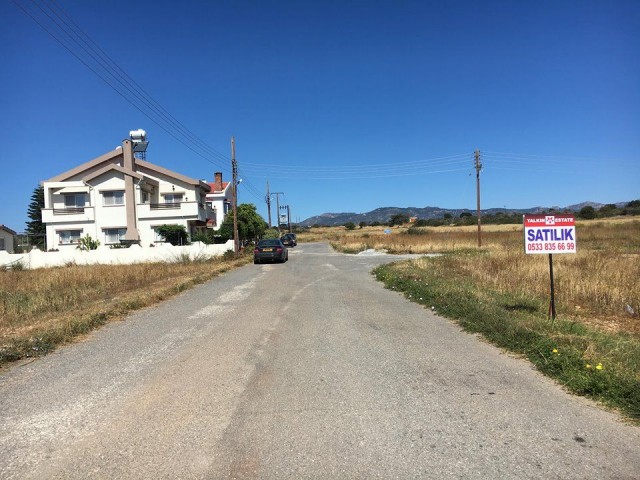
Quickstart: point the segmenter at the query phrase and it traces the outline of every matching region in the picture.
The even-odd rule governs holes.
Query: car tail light
[[[254,249],[254,254],[256,254],[260,252],[261,251],[257,248]]]
[[[280,247],[278,247],[276,250],[277,253],[280,253],[284,250]]]

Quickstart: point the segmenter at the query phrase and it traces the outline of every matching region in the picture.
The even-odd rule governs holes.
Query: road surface
[[[485,479],[503,478],[622,479],[640,478],[640,430],[582,398],[571,396],[520,359],[514,358],[376,282],[369,271],[376,265],[398,259],[384,255],[340,255],[324,244],[303,244],[291,250],[288,264],[248,265],[95,332],[88,339],[27,364],[12,367],[0,375],[0,479],[31,479],[143,478],[156,479],[293,478],[297,479],[448,478]]]

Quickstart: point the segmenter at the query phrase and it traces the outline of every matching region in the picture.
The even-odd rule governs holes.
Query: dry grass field
[[[523,227],[519,225],[488,225],[482,227],[482,248],[477,248],[477,227],[428,227],[418,228],[394,227],[389,235],[383,232],[390,227],[368,227],[348,231],[342,227],[316,228],[298,235],[300,241],[329,241],[336,250],[348,253],[354,253],[371,248],[396,253],[455,253],[445,262],[434,264],[423,259],[415,263],[416,268],[452,268],[474,280],[477,284],[514,297],[545,300],[549,293],[549,268],[547,255],[525,255],[523,247]],[[619,218],[610,220],[585,221],[577,223],[578,254],[554,255],[554,270],[558,313],[604,329],[640,334],[640,319],[636,316],[640,308],[640,220],[632,218]],[[636,312],[635,316],[629,313],[629,308]]]
[[[48,269],[13,271],[0,271],[0,363],[45,353],[59,345],[68,342],[101,324],[121,317],[132,310],[156,303],[198,283],[206,281],[239,264],[245,263],[250,260],[249,256],[227,260],[221,258],[207,261],[126,265],[72,266]]]

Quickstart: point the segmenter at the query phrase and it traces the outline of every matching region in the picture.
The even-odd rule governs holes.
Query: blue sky
[[[80,29],[122,69],[115,76],[129,75],[152,100],[133,90],[118,94],[11,1],[0,1],[3,28],[0,32],[0,127],[3,155],[0,185],[7,198],[0,206],[0,223],[23,232],[31,193],[39,182],[113,149],[133,129],[144,128],[150,139],[147,160],[189,176],[211,180],[215,171],[222,170],[226,181],[230,178],[230,137],[234,135],[241,179],[238,201],[254,203],[266,219],[265,184],[285,194],[280,201],[290,205],[294,221],[326,212],[366,212],[381,206],[475,208],[474,149],[482,151],[482,208],[503,207],[563,206],[588,200],[605,203],[640,199],[640,1],[558,1],[232,1],[15,1],[54,33],[60,31],[38,7]],[[61,35],[67,47],[112,83],[119,84],[75,44]]]

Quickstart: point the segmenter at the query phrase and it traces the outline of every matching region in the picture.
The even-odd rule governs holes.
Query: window
[[[124,191],[107,191],[103,192],[104,204],[105,206],[120,205],[124,205]]]
[[[82,234],[82,230],[65,230],[63,231],[58,231],[59,239],[60,244],[78,244]]]
[[[183,198],[183,193],[178,193],[180,194],[163,194],[165,203],[181,203]]]
[[[65,208],[82,208],[85,206],[86,196],[84,193],[75,193],[71,194],[64,194],[65,202]]]
[[[150,203],[150,193],[145,191],[141,191],[141,203],[146,204],[146,203]]]
[[[105,244],[119,244],[121,239],[124,239],[126,232],[126,228],[112,228],[108,229],[104,229]]]
[[[5,249],[5,240],[4,238],[0,238],[0,251],[6,250]]]

